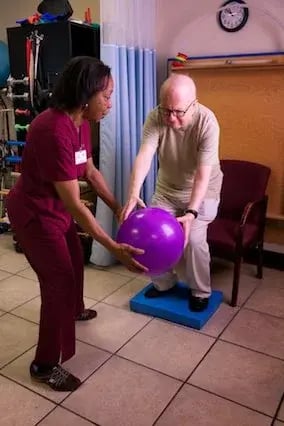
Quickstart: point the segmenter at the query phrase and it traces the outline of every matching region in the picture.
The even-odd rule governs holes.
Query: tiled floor
[[[85,382],[74,394],[52,392],[47,386],[32,383],[28,373],[28,366],[33,357],[37,339],[40,301],[36,276],[29,267],[24,256],[13,252],[10,235],[0,235],[0,426],[85,426],[93,424],[103,426],[269,426],[284,426],[284,272],[266,269],[262,282],[253,277],[254,269],[251,265],[243,265],[242,271],[239,307],[231,308],[227,303],[231,291],[232,265],[214,261],[212,275],[214,286],[224,292],[225,302],[200,332],[157,319],[129,312],[128,299],[146,284],[147,280],[116,266],[105,270],[86,267],[85,293],[86,307],[96,306],[98,317],[93,322],[77,324],[77,355],[66,363],[66,367]]]

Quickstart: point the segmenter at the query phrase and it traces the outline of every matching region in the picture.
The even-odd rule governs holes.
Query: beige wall
[[[284,9],[282,0],[246,0],[249,6],[250,14],[247,24],[243,29],[236,33],[227,33],[219,28],[216,18],[216,12],[224,0],[157,0],[157,36],[158,66],[158,82],[166,76],[166,59],[174,56],[180,51],[190,56],[228,54],[273,51],[284,51]],[[268,7],[271,14],[282,23],[282,27],[265,12]]]
[[[6,28],[16,26],[16,20],[24,18],[33,15],[36,11],[38,5],[41,1],[31,0],[1,0],[1,4],[0,21],[0,40],[6,40]],[[89,7],[91,8],[92,18],[94,22],[99,22],[99,0],[70,0],[74,13],[72,17],[74,19],[84,19],[84,11]]]

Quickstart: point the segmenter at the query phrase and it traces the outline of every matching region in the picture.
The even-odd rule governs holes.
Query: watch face
[[[237,31],[244,27],[247,21],[249,13],[245,2],[241,0],[232,0],[225,2],[222,6],[222,10],[218,13],[218,18],[220,26],[226,31],[231,32]]]

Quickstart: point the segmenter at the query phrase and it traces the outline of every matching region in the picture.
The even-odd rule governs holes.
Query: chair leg
[[[258,243],[257,248],[257,272],[256,277],[260,279],[264,278],[263,277],[263,241],[262,241]]]
[[[237,305],[238,296],[239,286],[240,273],[242,258],[241,256],[237,256],[234,263],[233,283],[232,294],[231,302],[231,306],[234,307]]]

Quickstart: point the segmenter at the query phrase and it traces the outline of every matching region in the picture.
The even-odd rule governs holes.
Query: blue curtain
[[[123,204],[127,201],[127,194],[131,171],[141,142],[142,130],[147,114],[155,107],[157,102],[156,95],[157,90],[156,83],[156,50],[113,45],[101,45],[101,59],[111,67],[115,85],[113,99],[113,105],[111,113],[101,122],[100,131],[100,170],[119,201]],[[116,224],[113,219],[113,215],[109,208],[100,200],[98,200],[96,218],[107,233],[115,237],[116,231]],[[110,253],[94,240],[92,248],[91,262],[101,266],[106,266],[114,262]],[[157,171],[157,159],[155,158],[144,185],[141,195],[147,205],[154,191]]]

